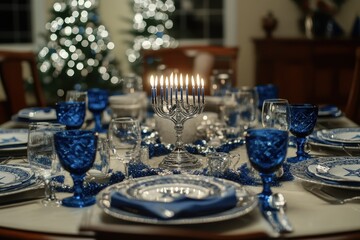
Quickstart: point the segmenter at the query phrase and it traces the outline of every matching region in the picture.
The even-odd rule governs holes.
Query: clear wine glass
[[[246,148],[248,157],[251,164],[253,168],[258,171],[262,180],[263,184],[263,189],[259,196],[261,204],[267,204],[270,196],[272,195],[271,186],[270,184],[273,182],[274,174],[282,165],[286,157],[288,145],[288,131],[266,128],[260,129],[252,129],[248,130],[245,137],[246,141]]]
[[[107,89],[105,90],[97,88],[93,88],[88,90],[88,107],[89,111],[93,114],[95,125],[94,131],[102,133],[107,131],[102,127],[101,118],[103,112],[106,108],[108,105],[108,98],[109,98]]]
[[[85,102],[60,102],[56,103],[56,113],[58,122],[64,125],[66,125],[67,129],[79,129],[83,125],[85,117],[86,111]]]
[[[296,157],[288,158],[286,162],[298,162],[310,158],[310,155],[304,151],[307,136],[312,133],[316,124],[318,113],[318,106],[311,104],[290,104],[290,126],[289,131],[296,137],[297,149],[296,153]]]
[[[239,89],[239,90],[236,94],[236,100],[238,104],[237,113],[238,111],[238,123],[243,133],[245,133],[249,128],[254,121],[256,121],[257,117],[257,104],[258,98],[257,93],[255,88],[245,87],[243,87]]]
[[[61,164],[64,169],[70,173],[74,183],[74,195],[62,200],[62,205],[70,207],[85,207],[94,204],[96,201],[94,196],[85,196],[83,192],[83,183],[86,172],[92,167],[95,159],[97,147],[97,135],[95,132],[88,130],[67,130],[69,131],[58,132],[54,134],[54,138],[55,148]]]
[[[290,112],[288,100],[284,99],[266,99],[263,101],[262,112],[262,118],[261,116],[262,122],[262,126],[265,128],[273,128],[281,130],[285,130],[287,131],[289,130],[290,120]]]
[[[87,92],[85,91],[72,90],[68,90],[66,93],[66,97],[65,101],[70,102],[87,102]]]
[[[141,136],[140,127],[138,121],[128,117],[123,117],[121,118],[115,118],[111,120],[109,127],[108,135],[110,143],[110,147],[111,157],[123,163],[124,165],[125,178],[127,179],[129,178],[128,167],[129,162],[139,158],[140,150]]]
[[[54,147],[53,141],[54,137],[53,138],[54,133],[65,130],[65,125],[54,123],[40,122],[35,123],[29,123],[28,141],[27,150],[28,160],[31,168],[34,172],[36,177],[44,182],[45,194],[45,198],[41,201],[44,206],[59,206],[61,202],[57,199],[54,188],[53,178],[61,173],[61,168]]]

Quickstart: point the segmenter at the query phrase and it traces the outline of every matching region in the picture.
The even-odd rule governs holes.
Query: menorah
[[[165,157],[159,165],[159,167],[167,169],[176,169],[181,170],[192,169],[201,167],[201,163],[197,158],[186,151],[182,138],[182,134],[185,121],[195,117],[203,111],[204,107],[204,80],[197,75],[197,83],[195,86],[195,80],[194,76],[191,76],[192,86],[191,96],[189,98],[189,76],[186,74],[185,83],[185,97],[184,94],[183,74],[179,75],[179,81],[177,74],[171,74],[170,77],[165,76],[165,81],[163,76],[151,76],[150,78],[151,92],[152,106],[156,114],[163,118],[169,119],[174,123],[174,127],[176,134],[176,139],[175,146],[172,152]],[[158,82],[160,82],[160,87],[159,91],[160,95],[158,95]],[[165,82],[165,88],[164,85],[164,80]]]

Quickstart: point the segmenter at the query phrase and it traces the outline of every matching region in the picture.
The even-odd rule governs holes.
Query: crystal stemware
[[[97,135],[93,131],[85,130],[67,130],[69,131],[58,132],[54,134],[54,138],[55,148],[61,164],[65,170],[69,172],[74,182],[74,195],[62,200],[62,205],[70,207],[85,207],[94,204],[96,201],[94,196],[85,196],[83,192],[83,183],[86,172],[92,167],[95,159],[97,147]]]
[[[67,129],[79,129],[83,125],[85,117],[86,111],[85,102],[60,102],[56,103],[56,113],[58,122],[62,124],[66,125]]]
[[[72,90],[68,90],[66,93],[66,99],[64,99],[68,102],[85,102],[86,104],[87,98],[87,92],[85,91]]]
[[[93,88],[88,90],[88,107],[89,111],[93,114],[95,125],[94,131],[99,132],[104,132],[107,130],[102,127],[101,118],[103,112],[106,108],[108,105],[108,98],[109,98],[107,89],[105,90],[97,88]]]
[[[282,165],[286,157],[288,144],[288,131],[281,130],[275,129],[264,128],[262,129],[252,129],[248,130],[245,137],[246,143],[246,148],[248,157],[251,164],[259,173],[263,183],[263,189],[259,196],[260,201],[266,203],[272,194],[271,188],[270,184],[273,182],[274,174]]]
[[[290,126],[289,131],[296,137],[297,149],[296,153],[296,157],[288,158],[286,162],[297,162],[308,159],[310,155],[304,151],[306,141],[306,137],[312,133],[316,124],[318,113],[318,106],[311,104],[290,104]]]
[[[285,130],[287,131],[289,130],[290,120],[290,110],[288,100],[284,99],[265,99],[263,102],[261,117],[262,122],[262,126],[265,128],[273,128],[281,130]]]
[[[61,170],[54,147],[53,140],[53,136],[56,132],[65,130],[65,126],[57,123],[38,122],[29,124],[28,140],[27,151],[28,159],[31,169],[35,172],[35,176],[40,179],[44,182],[45,194],[45,198],[41,201],[44,206],[59,206],[60,202],[57,198],[55,194],[54,188],[53,179],[56,175],[60,174]]]
[[[239,90],[236,94],[236,100],[238,104],[237,112],[238,110],[238,116],[237,120],[242,132],[245,133],[250,127],[253,122],[256,121],[257,113],[257,105],[258,97],[255,88],[245,87],[243,87],[239,89]]]
[[[129,178],[128,167],[129,162],[139,157],[140,152],[141,134],[139,125],[138,121],[128,117],[124,117],[120,118],[115,118],[111,120],[109,127],[108,135],[110,143],[110,147],[111,157],[123,163],[124,164],[125,178]]]

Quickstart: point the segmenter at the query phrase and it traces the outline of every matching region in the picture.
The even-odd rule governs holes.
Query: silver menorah
[[[160,87],[159,91],[160,95],[158,93],[158,77],[151,76],[150,78],[152,102],[152,106],[156,114],[163,118],[171,120],[174,124],[174,128],[176,133],[176,138],[175,147],[172,152],[165,157],[159,165],[160,168],[182,170],[193,169],[201,167],[200,161],[193,155],[186,151],[182,138],[182,134],[185,121],[195,117],[203,111],[204,107],[204,80],[197,76],[197,83],[195,86],[195,78],[191,76],[192,84],[191,96],[189,98],[189,78],[186,74],[185,83],[185,89],[184,91],[184,82],[181,74],[178,82],[178,75],[171,74],[170,77],[166,77],[160,76]],[[179,82],[180,88],[177,87]],[[164,85],[164,80],[165,82],[165,88]]]

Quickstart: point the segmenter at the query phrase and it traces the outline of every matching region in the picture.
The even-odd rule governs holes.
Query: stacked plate
[[[323,105],[325,106],[320,106],[319,109],[318,113],[318,117],[328,118],[335,117],[340,117],[342,115],[342,111],[337,106],[333,105]]]
[[[25,156],[26,156],[26,152],[28,139],[28,130],[26,129],[0,129],[0,160],[4,160],[10,157]]]
[[[17,193],[28,190],[27,188],[36,184],[34,173],[31,170],[31,169],[25,166],[17,165],[0,165],[0,197],[8,195]]]
[[[360,190],[360,159],[355,157],[342,157],[327,157],[310,159],[305,161],[294,164],[291,168],[293,175],[301,180],[317,184],[334,187],[349,189]]]
[[[20,110],[16,116],[15,115],[15,120],[21,122],[32,122],[45,121],[49,122],[57,120],[56,111],[54,108],[46,107],[35,107],[31,108],[27,108]]]
[[[315,131],[310,135],[308,143],[313,146],[333,150],[339,150],[345,153],[348,151],[360,151],[360,128],[339,128],[335,129],[323,130]]]
[[[117,184],[108,187],[98,194],[97,204],[107,214],[113,217],[129,221],[153,224],[189,224],[204,223],[227,220],[247,214],[255,208],[257,204],[257,199],[256,195],[248,191],[239,184],[229,181],[211,177],[179,174],[180,175],[157,176],[153,176],[134,179]],[[143,211],[146,207],[153,206],[159,210],[167,214],[171,213],[171,210],[181,208],[188,207],[194,201],[198,201],[196,207],[191,212],[198,213],[203,206],[202,201],[207,202],[220,200],[229,196],[230,188],[234,191],[234,205],[228,209],[215,211],[211,208],[209,214],[204,214],[200,216],[177,217],[175,218],[163,218],[149,215]],[[117,207],[114,201],[119,199],[113,197],[119,194],[124,198],[124,202],[131,204],[131,208],[125,207]],[[171,203],[172,209],[168,208]]]

